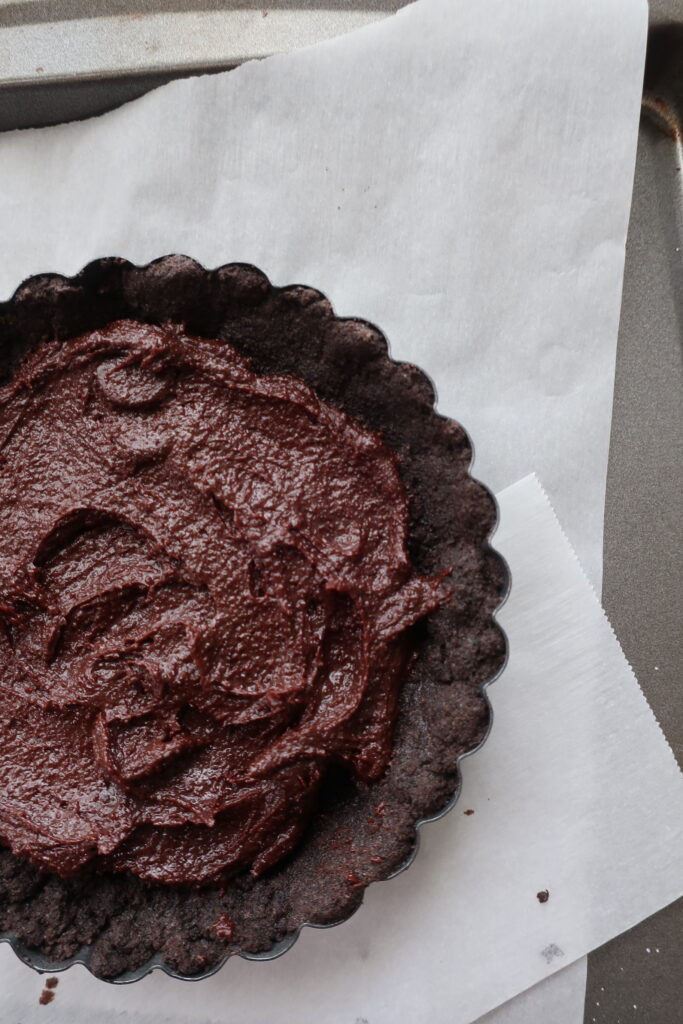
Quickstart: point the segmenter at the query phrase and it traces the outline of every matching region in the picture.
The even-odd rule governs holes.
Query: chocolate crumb
[[[463,812],[463,813],[468,816],[473,814],[475,813],[473,809],[468,809]]]
[[[55,996],[55,991],[47,988],[44,988],[41,993],[39,999],[39,1005],[48,1005],[54,1000]]]
[[[45,982],[45,987],[48,989],[55,989],[59,983],[59,978],[52,976],[47,978]]]
[[[217,936],[225,941],[229,941],[232,939],[234,927],[232,919],[227,914],[223,914],[216,920],[212,926],[212,929]]]
[[[538,901],[543,904],[547,902],[549,898],[549,892],[546,888],[546,890],[538,891],[537,896]]]

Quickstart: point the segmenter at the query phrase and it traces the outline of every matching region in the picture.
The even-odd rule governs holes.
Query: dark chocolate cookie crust
[[[192,332],[225,340],[250,357],[258,373],[290,373],[303,379],[325,399],[380,433],[396,453],[411,505],[411,555],[416,569],[425,575],[451,566],[453,594],[449,602],[417,627],[417,654],[402,693],[391,764],[383,779],[367,788],[341,776],[329,778],[317,813],[299,850],[262,878],[238,877],[225,886],[198,890],[153,885],[128,874],[90,875],[65,881],[35,869],[0,847],[0,929],[30,961],[46,967],[78,955],[98,977],[118,980],[153,960],[187,977],[208,973],[231,953],[256,954],[283,947],[303,923],[329,924],[346,919],[360,903],[366,886],[395,872],[409,860],[415,846],[417,823],[446,809],[459,789],[458,759],[481,743],[489,728],[490,710],[481,688],[497,674],[505,659],[505,640],[492,617],[507,588],[507,572],[501,559],[487,544],[497,513],[489,492],[469,476],[472,449],[461,426],[434,413],[434,392],[425,374],[412,366],[391,361],[382,332],[363,321],[337,319],[324,295],[306,286],[275,288],[257,268],[234,263],[209,272],[187,257],[169,256],[140,269],[119,258],[96,261],[71,280],[51,274],[29,279],[0,310],[0,375],[8,377],[28,349],[53,336],[66,339],[126,316],[149,322],[179,321]],[[213,925],[226,914],[234,924],[230,940]]]

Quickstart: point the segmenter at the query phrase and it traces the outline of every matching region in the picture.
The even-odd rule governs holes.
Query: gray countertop
[[[642,119],[627,254],[617,365],[605,521],[603,602],[620,641],[680,763],[683,759],[683,424],[683,204],[677,146],[648,118]],[[360,24],[401,7],[403,0],[297,0],[298,24],[286,20],[287,5],[280,0],[240,0],[240,5],[213,0],[54,0],[0,0],[0,129],[42,125],[103,112],[179,75],[228,68],[243,59],[332,35],[349,26],[349,16]],[[637,1019],[652,1024],[683,1023],[683,900],[592,953],[589,962],[585,1024],[616,1024]],[[655,98],[665,95],[670,113],[683,109],[683,93],[676,68],[683,67],[683,35],[668,34],[668,57],[648,73],[647,87]],[[654,0],[652,22],[683,21],[683,0]],[[116,45],[108,49],[95,29],[102,18],[118,32]],[[35,46],[44,47],[45,56],[35,59]],[[201,41],[208,29],[214,39]]]

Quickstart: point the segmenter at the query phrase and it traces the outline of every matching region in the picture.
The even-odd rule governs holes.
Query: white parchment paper
[[[114,253],[142,262],[169,251],[185,251],[211,266],[233,259],[256,262],[279,284],[300,280],[326,290],[338,312],[373,319],[388,333],[394,355],[421,363],[437,381],[441,410],[464,421],[477,446],[476,474],[499,489],[535,466],[541,474],[594,583],[600,584],[602,516],[618,311],[644,52],[646,12],[643,0],[558,0],[545,4],[499,0],[421,0],[394,19],[307,51],[246,66],[228,75],[176,83],[94,122],[0,138],[0,294],[8,296],[22,277],[49,269],[71,274],[91,258]]]
[[[178,1024],[190,1020],[204,1024],[396,1024],[397,1019],[423,1024],[464,1024],[567,964],[683,893],[683,778],[591,588],[535,477],[530,476],[500,493],[501,521],[494,543],[509,562],[515,585],[500,618],[510,640],[510,660],[504,676],[491,688],[495,727],[482,749],[463,763],[464,786],[458,804],[447,817],[424,828],[419,854],[412,868],[393,880],[370,887],[362,909],[346,924],[326,931],[306,929],[291,951],[271,964],[232,960],[222,972],[196,986],[156,974],[132,986],[107,990],[81,968],[72,968],[59,986],[53,1010],[61,1021],[77,1024],[120,1022],[113,1012],[127,1011],[126,1024]],[[4,950],[0,959],[4,1012],[27,1024],[44,1019],[38,1005],[39,979]],[[536,893],[547,888],[550,900],[541,905]],[[35,1000],[27,999],[26,985],[31,984]]]
[[[593,582],[600,579],[602,522],[617,326],[643,67],[647,12],[645,0],[476,0],[420,0],[387,20],[306,50],[245,65],[228,74],[177,82],[98,120],[44,131],[19,133],[0,139],[0,295],[8,296],[24,276],[41,271],[75,272],[92,257],[118,254],[140,263],[171,251],[184,252],[211,266],[235,259],[258,264],[277,285],[301,281],[324,290],[339,313],[373,319],[388,334],[395,356],[416,361],[436,379],[442,412],[459,417],[475,439],[478,473],[496,491],[533,469],[539,472]]]

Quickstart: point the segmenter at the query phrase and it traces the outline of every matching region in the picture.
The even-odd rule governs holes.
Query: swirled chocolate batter
[[[391,756],[392,725],[410,646],[408,628],[448,596],[443,578],[425,579],[412,572],[407,552],[407,502],[393,456],[382,440],[291,376],[257,376],[228,344],[187,335],[182,328],[120,321],[71,341],[42,344],[0,394],[0,838],[18,854],[61,876],[77,873],[87,862],[169,884],[206,882],[246,868],[259,875],[293,848],[309,819],[327,765],[344,761],[362,783],[381,777]]]

